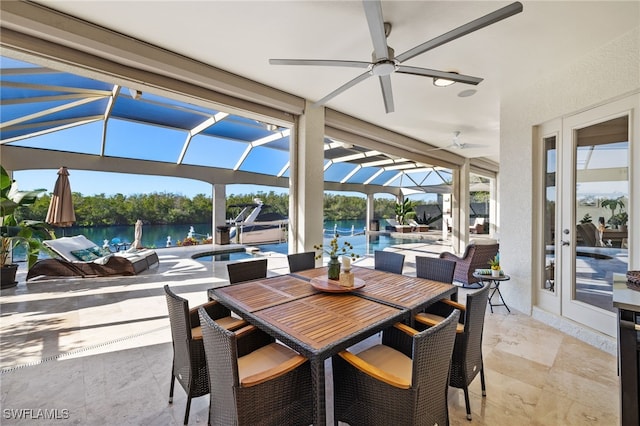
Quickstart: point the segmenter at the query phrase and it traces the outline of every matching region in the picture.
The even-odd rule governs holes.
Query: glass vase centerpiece
[[[326,247],[322,244],[318,245],[314,245],[314,249],[321,252],[316,255],[316,259],[322,258],[323,253],[326,253],[330,259],[328,263],[328,279],[333,280],[339,280],[341,264],[339,261],[339,256],[346,256],[354,260],[360,257],[353,252],[353,247],[349,242],[344,241],[341,247],[338,241],[339,235],[335,234],[334,238],[330,242],[328,247]]]

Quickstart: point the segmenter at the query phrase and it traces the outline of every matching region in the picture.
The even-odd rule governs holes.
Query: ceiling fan
[[[449,146],[435,148],[426,150],[427,152],[430,151],[445,150],[454,149],[458,149],[460,150],[465,149],[486,148],[487,145],[467,143],[461,142],[460,139],[461,132],[456,130],[453,134],[452,142]]]
[[[324,104],[341,93],[372,76],[378,76],[381,87],[386,113],[394,112],[394,106],[390,75],[395,72],[443,79],[468,84],[476,85],[481,82],[482,78],[464,75],[457,73],[400,65],[406,61],[430,50],[511,16],[521,12],[524,8],[520,2],[516,2],[481,17],[417,46],[397,56],[392,48],[387,45],[387,38],[391,30],[391,24],[383,21],[381,1],[377,0],[364,0],[363,4],[374,49],[371,62],[338,60],[292,59],[270,59],[269,63],[273,65],[295,65],[336,66],[367,69],[366,71],[338,88],[313,104],[317,106]]]

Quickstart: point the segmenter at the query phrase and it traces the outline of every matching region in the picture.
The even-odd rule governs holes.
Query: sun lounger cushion
[[[63,276],[99,276],[122,275],[134,275],[149,268],[159,262],[157,254],[154,250],[144,249],[136,249],[125,252],[111,253],[104,255],[105,251],[86,238],[82,235],[71,237],[63,237],[53,240],[47,240],[42,242],[61,258],[59,259],[44,259],[37,262],[28,272],[27,280],[40,276],[58,277]],[[86,255],[86,251],[97,257],[88,261],[80,261],[74,252],[88,259],[92,256]],[[103,255],[97,258],[98,254]]]
[[[74,252],[79,252],[83,250],[89,252],[89,249],[98,248],[96,244],[95,244],[82,235],[70,237],[63,237],[56,239],[43,241],[43,244],[48,247],[65,260],[72,262],[78,260],[78,256],[75,255]],[[96,255],[94,259],[88,259],[91,260],[95,260],[98,256]],[[88,261],[83,259],[79,260]]]

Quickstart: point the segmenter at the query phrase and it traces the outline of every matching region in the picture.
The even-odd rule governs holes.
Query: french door
[[[627,272],[629,264],[629,249],[628,220],[631,194],[629,190],[630,140],[633,118],[633,102],[619,101],[555,121],[543,127],[538,141],[542,145],[545,182],[544,187],[542,253],[541,272],[538,287],[538,302],[565,317],[611,336],[616,336],[616,311],[612,304],[613,274]]]

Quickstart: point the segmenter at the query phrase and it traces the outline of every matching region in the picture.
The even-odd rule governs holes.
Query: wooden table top
[[[358,290],[358,294],[364,297],[399,307],[412,310],[425,307],[443,298],[447,298],[457,293],[457,287],[452,285],[440,282],[381,271],[373,269],[354,266],[351,270],[355,277],[361,279],[365,282],[365,286]],[[316,278],[326,275],[328,267],[323,267],[297,272],[293,275],[308,279]]]
[[[282,331],[317,353],[334,346],[340,342],[348,340],[368,329],[393,318],[399,319],[401,310],[350,294],[318,293],[310,296],[290,301],[284,304],[261,310],[253,313],[257,318]]]
[[[243,283],[217,288],[213,290],[214,294],[224,299],[229,298],[233,299],[244,311],[251,312],[277,305],[293,300],[311,295],[317,292],[308,282],[290,275],[283,275],[264,279],[251,281]]]

